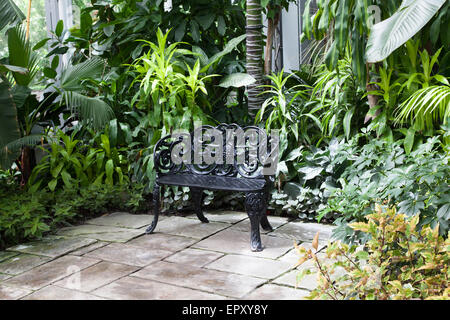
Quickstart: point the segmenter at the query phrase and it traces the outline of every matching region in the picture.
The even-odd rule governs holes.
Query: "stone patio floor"
[[[332,226],[291,221],[286,218],[268,216],[274,229],[271,233],[262,232],[263,252],[250,252],[249,237],[250,225],[246,214],[242,212],[222,211],[204,214],[210,219],[210,224],[202,224],[194,215],[185,217],[162,215],[154,234],[145,235],[145,230],[154,218],[150,215],[135,215],[118,212],[90,220],[83,225],[64,228],[40,241],[19,245],[0,252],[0,299],[65,299],[70,300],[127,299],[135,300],[146,299],[196,300],[237,299],[291,300],[304,298],[316,284],[315,275],[308,275],[296,288],[296,276],[301,268],[311,267],[308,263],[294,269],[298,257],[293,245],[294,241],[309,247],[316,232],[320,231],[321,246],[331,237]]]

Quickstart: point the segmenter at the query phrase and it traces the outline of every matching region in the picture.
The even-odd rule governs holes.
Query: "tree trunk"
[[[21,172],[21,185],[24,186],[28,183],[29,178],[30,178],[33,167],[33,150],[28,146],[27,146],[22,149],[21,158],[20,156]]]
[[[277,11],[274,18],[268,18],[267,40],[266,48],[265,53],[265,58],[264,71],[265,75],[270,75],[272,72],[273,48],[273,42],[275,31],[279,23],[280,11]],[[280,8],[276,8],[280,10],[282,9]]]
[[[247,59],[246,63],[247,69],[247,73],[257,80],[254,84],[248,86],[248,107],[250,112],[260,109],[264,99],[260,94],[263,92],[263,88],[258,87],[263,84],[263,67],[262,58],[263,52],[262,29],[263,28],[262,21],[262,8],[259,0],[247,0],[247,15],[246,22],[247,20],[246,32],[247,36],[246,40],[247,52]]]

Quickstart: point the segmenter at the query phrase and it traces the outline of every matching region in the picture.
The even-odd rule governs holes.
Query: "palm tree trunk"
[[[262,8],[259,0],[247,0],[247,20],[246,32],[247,36],[246,40],[247,52],[247,59],[246,63],[247,67],[247,73],[255,78],[256,82],[253,84],[248,86],[248,105],[249,111],[260,109],[263,102],[263,98],[260,94],[264,91],[259,86],[263,84],[263,63],[262,58],[263,52],[262,29],[263,28],[262,21]]]

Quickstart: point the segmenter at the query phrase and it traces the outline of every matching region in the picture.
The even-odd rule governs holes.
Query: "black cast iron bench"
[[[263,251],[261,242],[259,224],[265,230],[271,231],[272,228],[267,218],[267,210],[268,194],[270,186],[273,181],[273,175],[267,175],[265,169],[269,165],[267,157],[261,161],[261,150],[267,150],[266,156],[270,154],[272,140],[265,131],[255,126],[242,128],[235,124],[222,124],[216,127],[208,126],[200,127],[190,133],[168,135],[160,140],[155,146],[154,153],[154,165],[157,175],[153,193],[154,213],[154,220],[145,232],[148,234],[152,233],[156,227],[160,210],[160,186],[174,186],[189,187],[197,217],[203,223],[209,222],[202,212],[202,197],[204,189],[229,191],[245,193],[245,207],[251,223],[251,251]],[[192,161],[200,155],[212,155],[215,159],[201,162]]]

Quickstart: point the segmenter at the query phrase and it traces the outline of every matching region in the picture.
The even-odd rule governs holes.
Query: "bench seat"
[[[166,185],[188,187],[194,187],[211,190],[219,190],[241,192],[245,192],[260,191],[264,189],[266,184],[266,179],[245,179],[234,177],[223,176],[203,175],[185,173],[183,174],[174,174],[162,175],[158,177],[157,182],[161,185]]]

